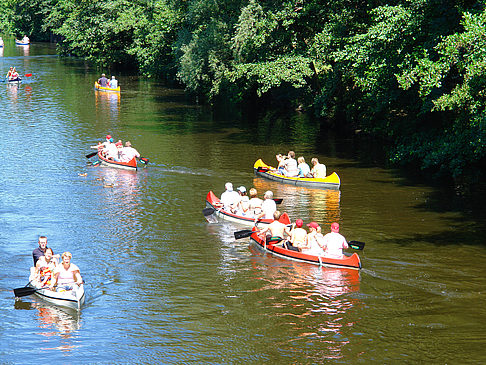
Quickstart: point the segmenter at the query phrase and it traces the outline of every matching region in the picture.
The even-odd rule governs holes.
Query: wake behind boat
[[[339,189],[340,185],[340,179],[338,175],[334,172],[324,178],[314,178],[292,177],[288,177],[283,175],[277,171],[275,167],[270,166],[266,164],[260,159],[255,162],[254,167],[254,171],[257,176],[283,183],[292,185],[312,188],[333,189]]]

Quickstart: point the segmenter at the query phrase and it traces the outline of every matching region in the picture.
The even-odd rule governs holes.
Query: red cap
[[[334,232],[339,232],[339,224],[335,222],[331,224],[331,231]]]
[[[110,139],[113,137],[111,135],[107,135],[106,138],[106,139]]]
[[[295,223],[296,227],[300,228],[301,227],[303,226],[303,220],[301,219],[297,219]]]
[[[306,225],[309,227],[313,227],[312,228],[316,229],[320,226],[315,222],[312,222]]]
[[[117,146],[122,146],[122,142],[119,141],[114,144]]]

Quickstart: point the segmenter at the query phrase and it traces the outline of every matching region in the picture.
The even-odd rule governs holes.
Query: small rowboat
[[[312,188],[331,189],[339,189],[340,185],[340,179],[338,175],[334,172],[324,178],[311,178],[291,177],[287,177],[277,172],[277,171],[274,167],[267,165],[260,159],[255,162],[254,167],[254,171],[256,175],[262,177],[275,181],[292,185]]]
[[[361,269],[361,264],[359,256],[355,253],[349,256],[344,255],[342,259],[339,259],[322,256],[311,255],[296,251],[286,249],[276,241],[266,242],[265,237],[261,237],[258,233],[258,230],[255,226],[249,240],[253,242],[260,248],[267,252],[280,257],[296,261],[309,263],[322,266],[339,268],[354,269],[358,270]]]
[[[206,201],[206,207],[203,211],[204,215],[214,214],[220,219],[248,226],[255,226],[254,217],[248,217],[237,215],[227,211],[223,210],[220,206],[221,203],[219,198],[211,191],[207,194]],[[279,221],[285,224],[291,224],[290,220],[287,214],[283,213],[280,218]],[[273,222],[273,219],[262,219],[258,221],[259,226],[260,224],[267,225]],[[206,209],[209,212],[206,214]]]
[[[102,156],[101,152],[98,152],[98,158],[99,160],[101,165],[117,168],[121,169],[137,171],[137,161],[135,157],[131,160],[128,162],[122,162],[111,160],[108,159],[103,156]]]
[[[95,90],[99,91],[110,92],[120,92],[120,86],[116,87],[118,88],[102,87],[96,80],[95,82],[95,87],[94,85]]]
[[[15,44],[18,45],[20,45],[25,46],[30,44],[30,42],[24,42],[19,40],[15,40]]]
[[[20,78],[12,79],[7,79],[7,83],[12,84],[17,84],[21,83],[22,79],[19,77]]]

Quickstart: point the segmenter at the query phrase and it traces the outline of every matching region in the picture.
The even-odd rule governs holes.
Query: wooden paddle
[[[276,204],[281,204],[283,200],[283,198],[276,198],[272,199],[274,200]]]
[[[30,287],[23,287],[14,289],[13,290],[16,298],[17,297],[18,298],[31,295],[33,294],[37,291],[42,289],[46,289],[49,287],[38,288],[38,289]]]
[[[90,158],[98,154],[98,151],[96,151],[91,153],[90,153],[85,156],[86,158]]]
[[[356,241],[352,240],[354,241],[349,241],[348,244],[349,247],[356,250],[363,250],[366,242]]]

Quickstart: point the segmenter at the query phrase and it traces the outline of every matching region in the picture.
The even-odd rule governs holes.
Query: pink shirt
[[[124,147],[121,152],[120,157],[121,161],[125,162],[129,162],[130,161],[135,157],[140,158],[140,155],[137,150],[132,147]]]
[[[62,262],[59,266],[58,264],[57,272],[59,273],[57,284],[58,282],[58,285],[62,285],[71,284],[75,282],[74,276],[74,272],[79,270],[79,269],[76,264],[71,263],[68,269],[66,270],[62,264]]]

